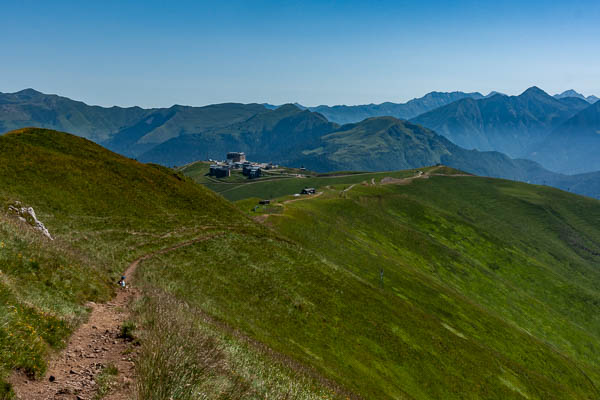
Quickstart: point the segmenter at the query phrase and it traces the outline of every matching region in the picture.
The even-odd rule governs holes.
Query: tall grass
[[[138,400],[163,400],[176,399],[185,400],[198,398],[196,390],[219,370],[224,368],[225,357],[215,340],[195,328],[191,320],[189,307],[169,296],[157,294],[146,297],[141,317],[146,328],[141,334],[142,348],[136,363],[138,376],[137,385]]]
[[[5,382],[0,382],[0,400],[13,400],[15,396],[15,395],[11,387],[11,385]]]
[[[310,378],[278,362],[250,343],[233,336],[208,318],[198,309],[175,297],[155,289],[147,288],[146,294],[135,307],[137,324],[140,328],[135,332],[142,346],[136,361],[137,382],[136,387],[138,400],[203,399],[288,399],[311,400],[331,399],[336,397]]]
[[[88,263],[88,259],[73,251],[60,240],[51,242],[26,224],[0,213],[0,379],[4,378],[12,369],[18,369],[32,377],[42,377],[46,369],[46,358],[50,349],[62,349],[71,331],[85,318],[86,308],[82,305],[87,301],[103,301],[109,299],[112,292],[110,284],[98,269]]]

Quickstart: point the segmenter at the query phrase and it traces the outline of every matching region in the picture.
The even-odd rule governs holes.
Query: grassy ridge
[[[1,384],[13,369],[21,369],[31,375],[42,376],[48,355],[63,346],[68,336],[87,315],[86,301],[105,301],[111,297],[118,277],[131,261],[143,254],[194,238],[234,229],[240,232],[253,232],[257,229],[253,223],[220,197],[167,168],[143,164],[117,155],[81,138],[59,132],[37,129],[23,129],[0,137],[0,200],[3,206],[0,215],[0,377]],[[244,364],[235,364],[238,374],[251,376],[251,369],[259,365],[264,370],[263,385],[273,392],[293,388],[300,398],[312,398],[312,393],[322,393],[319,387],[282,367],[276,367],[258,351],[252,351],[225,336],[218,327],[211,327],[201,318],[193,323],[206,330],[211,330],[215,346],[237,352],[239,360],[246,360]],[[29,226],[4,212],[4,205],[17,201],[34,208],[39,219],[45,223],[55,240],[50,242]],[[210,372],[220,384],[204,388],[203,393],[217,399],[224,387],[235,386],[239,379],[225,369]],[[140,317],[139,334],[150,338],[157,333],[153,324]],[[168,357],[170,348],[152,348],[153,340],[141,343],[144,350]],[[161,399],[168,399],[183,387],[165,386]],[[147,299],[149,305],[163,294],[149,286]],[[185,300],[168,303],[175,309],[185,306]],[[152,306],[140,310],[140,315],[153,315]],[[3,383],[0,398],[8,395],[9,388]],[[250,397],[246,390],[226,392]],[[184,385],[183,390],[193,394],[195,387]],[[140,376],[140,380],[151,379],[152,375]]]
[[[211,209],[210,205],[217,197],[161,167],[149,167],[116,155],[84,139],[56,132],[36,129],[24,129],[0,137],[0,200],[2,207],[0,218],[0,290],[2,323],[0,327],[0,375],[5,378],[11,369],[17,368],[32,376],[43,376],[48,350],[62,348],[69,334],[88,313],[83,304],[88,301],[105,301],[112,296],[114,283],[129,261],[135,256],[193,234],[198,228],[190,216],[207,215],[207,211],[235,214],[233,208]],[[34,207],[39,219],[44,222],[56,240],[51,243],[27,225],[4,213],[5,206],[19,200],[25,205]],[[157,219],[146,217],[153,214]]]
[[[171,170],[160,166],[142,164],[118,155],[82,138],[46,130],[31,129],[12,132],[1,137],[0,201],[9,202],[17,200],[34,207],[39,217],[54,234],[78,249],[100,257],[115,278],[126,267],[127,261],[154,248],[158,248],[195,236],[200,228],[215,227],[229,223],[238,213],[216,196]]]
[[[421,308],[457,336],[499,355],[524,369],[544,377],[561,387],[553,396],[575,398],[574,381],[562,380],[568,375],[579,375],[582,383],[589,379],[587,396],[596,397],[599,374],[600,321],[598,315],[600,305],[598,260],[600,236],[595,224],[600,218],[598,202],[544,187],[532,186],[506,181],[464,177],[433,177],[427,180],[415,180],[411,185],[358,186],[341,198],[334,190],[316,199],[287,204],[285,217],[272,216],[268,221],[280,232],[296,240],[328,261],[375,285],[378,281],[380,268],[384,269],[385,291]],[[521,388],[532,398],[548,398],[536,388],[539,382],[523,381]],[[464,312],[461,299],[476,302],[480,315]],[[403,333],[404,339],[412,341],[428,332],[416,326],[411,333]],[[501,372],[495,372],[499,381],[506,383]],[[533,343],[538,347],[534,352],[526,348]],[[452,371],[456,366],[445,362],[445,367]],[[407,319],[398,325],[406,330]],[[491,322],[495,317],[507,323]],[[445,299],[441,304],[434,304],[441,297]],[[416,282],[425,283],[425,287],[417,287]]]

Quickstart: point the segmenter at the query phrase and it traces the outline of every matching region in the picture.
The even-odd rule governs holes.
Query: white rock
[[[19,220],[26,222],[31,219],[32,226],[41,232],[45,236],[52,241],[53,239],[48,230],[42,222],[37,219],[34,209],[31,207],[19,207],[21,204],[17,202],[14,206],[10,205],[7,210],[14,212]],[[27,218],[28,215],[31,218]]]

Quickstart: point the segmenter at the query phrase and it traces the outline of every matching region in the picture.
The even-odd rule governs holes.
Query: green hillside
[[[400,396],[400,388],[413,398],[451,398],[460,393],[469,398],[597,398],[600,375],[599,269],[600,233],[596,227],[600,217],[600,204],[596,201],[575,196],[549,188],[475,177],[453,177],[433,176],[428,179],[416,179],[409,185],[359,185],[341,195],[339,190],[329,190],[317,198],[285,204],[285,214],[270,216],[266,223],[280,233],[311,250],[315,258],[360,280],[370,294],[361,296],[365,303],[352,305],[365,320],[360,329],[376,326],[372,343],[360,342],[360,349],[369,348],[386,357],[377,360],[370,358],[359,364],[371,371],[385,371],[385,382],[399,382],[390,392]],[[380,280],[380,269],[384,270],[383,285]],[[333,334],[339,342],[339,329]],[[446,336],[455,338],[450,344]]]
[[[233,230],[242,235],[264,235],[263,231],[221,198],[174,171],[159,166],[145,165],[113,153],[85,139],[58,132],[39,129],[23,129],[0,137],[0,277],[0,383],[8,378],[11,370],[18,369],[31,376],[43,377],[47,358],[56,350],[64,347],[69,334],[85,319],[89,310],[84,305],[89,301],[106,301],[113,295],[118,278],[132,260],[147,253],[193,239],[215,236]],[[181,309],[187,306],[184,299],[168,298],[148,281],[143,300],[144,307],[138,307],[140,334],[150,340],[141,344],[144,351],[166,355],[179,348],[191,351],[183,336],[190,325],[197,325],[198,346],[209,338],[220,351],[216,354],[225,366],[212,372],[203,391],[212,397],[271,396],[275,393],[295,393],[297,398],[313,398],[325,392],[315,380],[280,363],[239,336],[233,337],[220,326],[200,320],[189,321],[188,314],[181,316]],[[34,208],[38,217],[47,227],[55,240],[51,242],[30,226],[17,220],[6,208],[17,201]],[[142,321],[162,319],[174,328],[171,347],[143,347],[157,345],[151,339],[161,333]],[[176,379],[177,370],[164,369],[145,379]],[[184,381],[179,384],[191,393],[201,383]],[[164,308],[154,307],[159,298]],[[165,387],[162,394],[176,388]]]
[[[236,201],[250,198],[271,199],[300,193],[304,188],[311,187],[317,189],[332,185],[350,185],[373,180],[379,181],[385,177],[404,178],[415,174],[417,170],[411,170],[380,172],[339,172],[320,174],[309,171],[287,168],[280,168],[276,170],[264,170],[262,178],[249,180],[238,170],[232,170],[230,178],[217,178],[208,176],[210,162],[196,162],[179,168],[180,172],[231,201]]]
[[[107,300],[114,292],[114,284],[131,259],[148,251],[191,236],[199,228],[190,216],[209,216],[215,196],[161,167],[146,166],[114,154],[82,138],[57,132],[38,129],[25,129],[0,136],[0,201],[2,205],[0,257],[2,261],[1,304],[3,323],[0,332],[0,371],[4,379],[10,369],[19,368],[30,374],[41,375],[45,368],[44,358],[48,355],[48,346],[58,348],[63,347],[67,336],[86,314],[85,302]],[[10,215],[6,208],[17,201],[34,208],[38,217],[56,239],[51,242]],[[224,215],[235,213],[231,209],[223,208]],[[175,230],[180,230],[171,237],[164,235]],[[152,214],[159,218],[146,218]]]
[[[135,257],[194,239],[205,240],[145,260],[138,269],[136,284],[143,296],[132,307],[140,349],[136,362],[138,385],[155,399],[184,398],[283,398],[306,399],[343,398],[461,399],[466,398],[538,399],[591,399],[600,396],[600,333],[599,306],[600,203],[549,188],[465,175],[446,167],[397,172],[392,179],[363,179],[352,187],[345,182],[322,186],[323,195],[279,204],[281,215],[267,217],[265,226],[250,219],[232,205],[179,172],[121,157],[84,139],[54,131],[28,129],[0,136],[0,200],[6,205],[18,201],[34,209],[56,240],[50,241],[5,211],[0,213],[2,272],[0,306],[4,320],[0,326],[0,370],[5,380],[16,367],[40,378],[50,351],[63,347],[66,337],[86,315],[86,301],[105,301],[114,291],[112,283]],[[13,349],[29,349],[27,357]]]

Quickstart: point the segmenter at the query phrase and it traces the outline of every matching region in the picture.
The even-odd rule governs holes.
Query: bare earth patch
[[[127,310],[131,300],[136,294],[135,289],[122,289],[112,301],[104,304],[89,304],[92,309],[89,320],[78,328],[69,341],[66,349],[55,359],[51,361],[45,377],[41,380],[31,380],[22,374],[15,374],[12,378],[12,383],[18,398],[24,400],[59,399],[80,399],[84,400],[93,399],[97,390],[96,377],[108,364],[113,364],[118,370],[117,380],[119,388],[115,393],[105,398],[123,400],[133,398],[130,388],[134,374],[133,354],[126,354],[133,345],[124,339],[118,337],[121,325],[125,322],[129,314]]]

